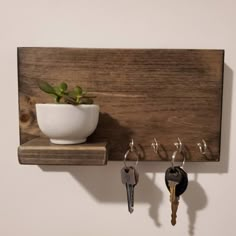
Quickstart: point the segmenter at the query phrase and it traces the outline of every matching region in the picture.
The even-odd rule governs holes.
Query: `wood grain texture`
[[[110,148],[109,160],[122,160],[130,139],[133,138],[136,144],[140,146],[143,160],[168,160],[175,149],[173,144],[179,136],[185,145],[189,161],[218,161],[220,152],[221,115],[224,56],[224,50],[192,50],[170,49],[86,49],[64,48],[18,48],[18,57],[19,98],[20,122],[20,136],[21,144],[36,137],[42,136],[37,125],[34,103],[53,103],[51,97],[40,91],[37,86],[37,80],[45,80],[55,85],[63,81],[67,82],[71,87],[79,85],[98,97],[94,101],[100,105],[100,117],[97,130],[90,136],[89,141],[95,142],[109,140]],[[210,157],[206,159],[199,151],[196,144],[205,138],[211,153]],[[161,155],[155,155],[151,147],[154,136],[162,144]],[[131,159],[136,158],[131,155]]]
[[[19,162],[22,164],[52,165],[107,165],[107,155],[108,151],[107,147],[107,143],[89,143],[77,145],[55,145],[50,143],[48,139],[44,138],[37,138],[32,140],[25,143],[18,148],[18,152]]]

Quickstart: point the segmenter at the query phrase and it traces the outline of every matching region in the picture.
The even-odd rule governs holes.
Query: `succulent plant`
[[[54,97],[56,103],[63,103],[76,105],[85,104],[93,104],[93,100],[94,96],[90,96],[86,94],[88,93],[79,86],[76,86],[73,90],[69,90],[68,92],[68,87],[67,83],[63,82],[61,83],[57,86],[53,86],[48,83],[49,82],[43,81],[39,81],[38,84],[39,88],[44,92]]]

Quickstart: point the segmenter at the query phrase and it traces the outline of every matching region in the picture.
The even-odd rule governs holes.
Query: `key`
[[[135,185],[134,183],[133,188],[131,192],[130,191],[131,196],[130,196],[132,209],[134,206],[134,188],[137,184],[139,180],[139,174],[137,170],[132,166],[129,167],[134,169]]]
[[[127,197],[128,206],[128,210],[131,214],[132,213],[134,209],[133,210],[134,200],[133,202],[134,196],[134,186],[136,185],[137,173],[135,173],[135,168],[131,167],[125,167],[121,169],[121,177],[122,183],[126,185]]]
[[[128,209],[130,213],[132,213],[134,209],[133,210],[134,204],[134,188],[136,184],[135,169],[134,169],[131,167],[129,167],[129,177],[130,177],[127,183],[126,182],[126,186],[128,197]]]
[[[174,226],[176,224],[177,212],[179,204],[179,196],[186,190],[188,182],[187,174],[182,168],[178,167],[171,167],[166,170],[165,179],[167,187],[170,192],[171,212],[171,224]]]
[[[171,167],[166,170],[165,178],[167,185],[168,188],[170,192],[170,201],[173,202],[175,201],[176,195],[176,186],[181,182],[182,178],[182,174],[178,168],[174,167]]]
[[[172,202],[171,203],[171,223],[174,227],[175,223],[176,225],[177,211],[179,203],[179,197],[176,197],[174,201]]]
[[[126,184],[127,197],[128,205],[128,210],[130,214],[134,211],[133,205],[134,206],[133,202],[134,186],[129,184]]]
[[[183,170],[184,169],[178,166],[176,166],[174,167],[176,171],[179,171],[182,175],[182,177],[181,184],[176,185],[175,192],[177,197],[178,196],[179,196],[184,193],[187,188],[188,184],[188,180],[187,173]],[[169,191],[169,188],[170,190],[168,183],[167,177],[169,176],[169,172],[170,172],[172,168],[170,168],[166,170],[165,181],[166,185]]]
[[[182,176],[182,178],[180,182],[176,187],[176,198],[174,202],[171,202],[171,212],[172,210],[171,219],[171,223],[174,227],[175,223],[176,225],[177,211],[179,204],[180,195],[184,193],[186,191],[188,184],[188,177],[186,172],[180,167],[178,166],[174,168],[180,169],[179,170]]]
[[[178,183],[173,181],[168,180],[168,184],[170,188],[170,201],[173,202],[174,202],[174,201],[176,197],[176,190],[175,192],[176,186]]]

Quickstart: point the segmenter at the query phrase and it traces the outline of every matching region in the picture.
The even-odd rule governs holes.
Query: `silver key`
[[[121,177],[122,183],[126,185],[127,197],[128,206],[128,210],[131,214],[132,213],[134,209],[133,210],[134,202],[134,187],[136,184],[137,174],[135,174],[135,169],[132,167],[125,167],[121,169]]]
[[[133,185],[127,184],[126,185],[127,196],[128,204],[128,210],[131,214],[134,210],[133,205],[133,195],[134,189]]]
[[[129,167],[132,168],[134,171],[135,181],[135,185],[134,183],[133,188],[131,192],[130,191],[131,195],[130,197],[131,199],[131,206],[134,207],[134,188],[137,184],[139,180],[139,174],[136,169],[132,166]]]

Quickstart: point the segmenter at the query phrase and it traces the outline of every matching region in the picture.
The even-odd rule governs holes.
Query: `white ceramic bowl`
[[[36,109],[37,121],[40,129],[45,135],[49,137],[51,142],[57,144],[73,144],[86,142],[87,137],[93,133],[97,127],[99,115],[99,106],[94,104],[88,105],[83,104],[76,106],[68,104],[36,104]]]

